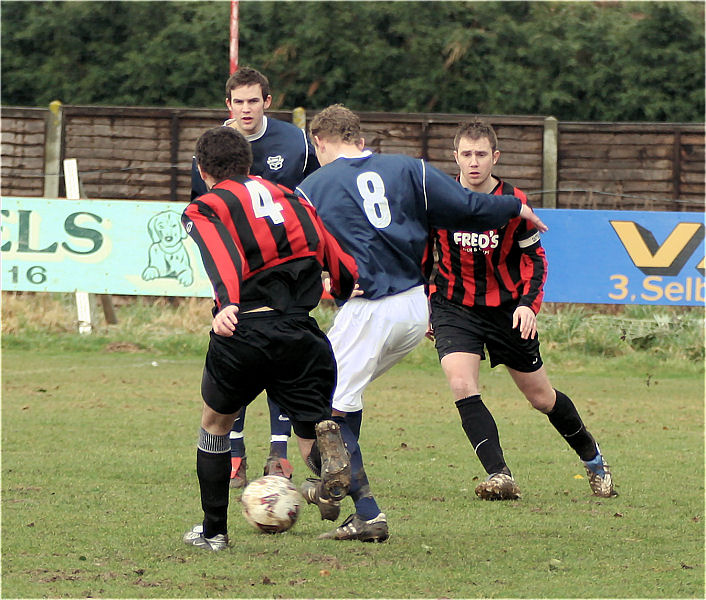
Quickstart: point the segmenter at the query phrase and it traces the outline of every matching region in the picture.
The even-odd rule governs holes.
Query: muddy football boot
[[[485,500],[514,500],[521,497],[519,488],[512,477],[505,473],[496,473],[491,475],[477,486],[475,490],[476,495]]]
[[[246,487],[248,482],[246,475],[246,457],[232,457],[231,459],[230,488],[234,488],[237,489]]]
[[[275,456],[268,456],[264,470],[263,475],[274,475],[284,477],[288,479],[292,479],[293,467],[287,459]]]
[[[314,478],[307,478],[302,484],[300,490],[301,494],[306,500],[308,504],[314,504],[318,506],[322,520],[334,521],[339,518],[340,510],[340,502],[338,501],[323,497],[325,494],[323,491],[322,480]]]
[[[595,496],[607,498],[613,497],[618,495],[613,486],[612,477],[609,465],[605,461],[598,447],[597,448],[597,454],[595,458],[590,461],[582,461],[585,467],[589,479],[589,483],[592,491]]]
[[[366,521],[361,518],[356,514],[351,515],[338,527],[334,530],[318,536],[318,539],[351,540],[358,540],[364,542],[383,542],[388,539],[389,535],[385,513],[381,513],[376,517]]]
[[[321,475],[323,490],[329,499],[340,501],[347,495],[351,482],[351,471],[350,456],[343,441],[339,424],[332,420],[320,421],[316,426],[317,445],[321,456]]]

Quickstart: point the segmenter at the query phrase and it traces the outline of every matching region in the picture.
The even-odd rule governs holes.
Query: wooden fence
[[[536,207],[692,211],[704,211],[704,124],[650,123],[590,123],[558,122],[551,117],[482,115],[497,130],[501,155],[496,173],[526,192]],[[84,195],[89,198],[188,201],[190,193],[190,163],[196,139],[205,129],[221,124],[226,110],[113,107],[60,106],[57,102],[51,109],[28,108],[2,108],[2,196],[64,197],[61,163],[64,158],[77,158]],[[443,114],[359,113],[367,147],[382,153],[396,152],[424,158],[449,174],[456,174],[452,142],[457,125],[473,115]],[[291,122],[292,111],[270,111],[269,115]]]

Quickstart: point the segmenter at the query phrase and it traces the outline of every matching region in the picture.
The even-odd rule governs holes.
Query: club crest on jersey
[[[282,168],[284,161],[284,157],[281,155],[277,155],[275,156],[269,156],[267,159],[267,164],[271,171],[276,171]]]
[[[485,252],[498,246],[499,240],[499,234],[494,230],[483,233],[467,232],[454,232],[453,237],[454,243],[458,244],[465,252],[474,252],[481,251]]]

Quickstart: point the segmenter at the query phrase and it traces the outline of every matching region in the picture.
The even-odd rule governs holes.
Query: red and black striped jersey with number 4
[[[437,271],[434,281],[437,293],[452,301],[465,306],[481,306],[522,305],[530,307],[536,314],[540,310],[547,270],[545,252],[541,245],[539,232],[528,220],[514,217],[508,224],[500,228],[479,233],[462,231],[433,230],[433,239],[438,258]],[[512,195],[527,203],[526,194],[506,182],[500,181],[491,194],[496,195]]]
[[[217,311],[229,304],[239,305],[242,311],[265,306],[286,312],[295,309],[311,310],[318,304],[322,292],[321,273],[325,268],[330,273],[333,296],[349,298],[357,278],[357,267],[353,258],[342,250],[339,244],[322,223],[314,207],[285,188],[256,176],[244,176],[219,182],[207,193],[193,200],[184,210],[182,223],[199,248],[206,271],[213,286]]]

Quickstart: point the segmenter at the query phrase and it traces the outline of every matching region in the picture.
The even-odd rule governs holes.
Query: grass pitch
[[[285,534],[270,536],[254,532],[241,516],[235,492],[230,499],[230,550],[212,554],[183,545],[180,535],[201,518],[195,469],[195,449],[200,411],[199,384],[206,339],[203,332],[162,333],[145,330],[132,345],[115,332],[101,331],[89,340],[64,333],[4,335],[2,419],[2,598],[283,598],[700,598],[704,596],[704,362],[663,364],[647,350],[604,359],[577,352],[547,338],[545,357],[553,385],[571,395],[612,465],[619,497],[608,500],[592,497],[580,462],[543,416],[529,407],[502,368],[482,370],[483,396],[496,417],[505,454],[524,495],[520,501],[490,503],[476,499],[472,490],[484,474],[468,443],[431,345],[426,343],[368,389],[361,443],[372,488],[390,523],[391,540],[381,545],[316,540],[332,524],[320,520],[315,507],[305,507],[297,525]],[[246,436],[251,477],[258,475],[267,454],[269,432],[265,401],[258,398],[247,413]],[[292,445],[290,453],[297,483],[308,473]],[[342,517],[353,511],[351,500],[345,500]]]

